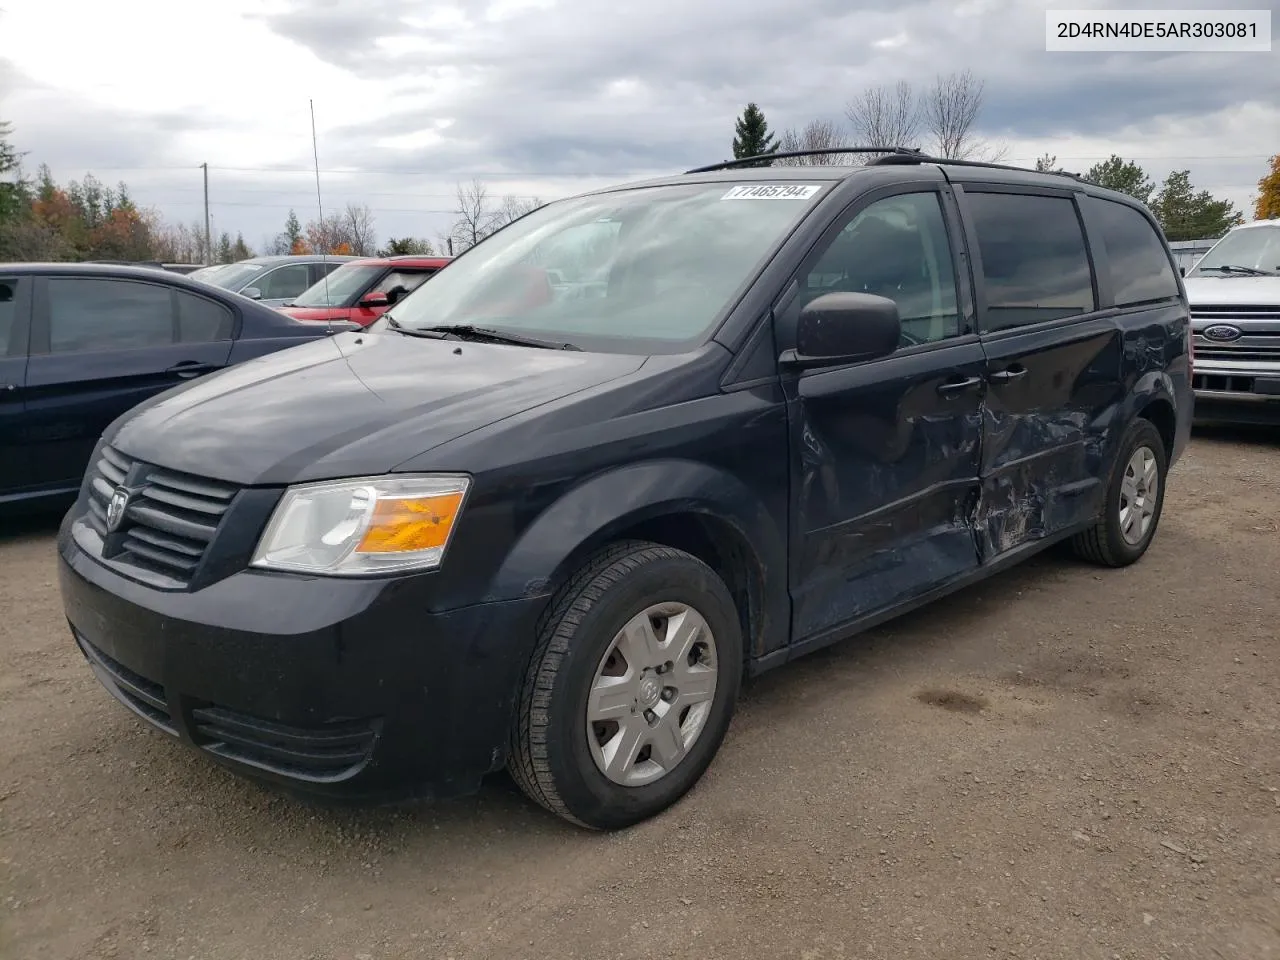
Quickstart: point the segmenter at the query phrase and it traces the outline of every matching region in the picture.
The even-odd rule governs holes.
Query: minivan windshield
[[[355,305],[357,299],[364,291],[367,285],[374,281],[385,270],[384,266],[351,262],[341,266],[297,296],[290,304],[295,307],[346,307]]]
[[[1227,233],[1188,273],[1187,277],[1245,275],[1251,274],[1280,276],[1280,223],[1273,225],[1238,228]]]
[[[691,183],[627,189],[573,198],[549,204],[518,220],[466,252],[398,304],[374,325],[377,330],[468,325],[607,351],[662,352],[703,339],[765,257],[779,244],[822,193],[822,183]]]

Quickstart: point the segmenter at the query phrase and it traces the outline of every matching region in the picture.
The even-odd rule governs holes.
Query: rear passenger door
[[[30,485],[29,454],[25,441],[26,425],[24,416],[28,331],[30,308],[30,279],[22,276],[0,272],[0,500]]]
[[[309,265],[304,263],[283,265],[270,270],[255,280],[252,286],[258,289],[260,294],[259,299],[269,305],[279,305],[293,300],[311,285]]]
[[[1020,548],[1075,527],[1093,517],[1104,480],[1099,465],[1100,421],[1114,402],[1119,384],[1119,343],[1111,311],[1100,311],[1097,286],[1075,191],[978,183],[956,189],[971,254],[980,334],[987,359],[987,388],[977,527],[984,563],[1005,559]]]
[[[33,480],[48,489],[77,486],[97,439],[115,418],[157,393],[227,365],[236,318],[228,308],[214,300],[162,284],[114,278],[57,276],[37,278],[27,379],[26,414]]]
[[[794,347],[797,318],[803,305],[828,292],[866,292],[895,300],[903,326],[902,344],[895,354],[879,360],[782,374],[782,385],[787,402],[792,462],[790,581],[793,604],[793,637],[801,645],[929,592],[979,567],[970,517],[977,494],[985,356],[973,327],[966,286],[956,268],[955,254],[961,247],[947,187],[919,183],[888,188],[854,202],[817,244],[774,312],[778,350]]]

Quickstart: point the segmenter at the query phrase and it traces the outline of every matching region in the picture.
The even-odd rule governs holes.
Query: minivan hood
[[[177,470],[243,485],[276,484],[381,473],[453,439],[507,417],[638,370],[644,357],[417,338],[391,333],[352,332],[308,343],[240,364],[155,397],[124,416],[105,439],[129,456]]]
[[[1263,276],[1259,277],[1234,275],[1221,277],[1203,277],[1185,278],[1184,283],[1190,304],[1253,305],[1280,305],[1280,277]]]

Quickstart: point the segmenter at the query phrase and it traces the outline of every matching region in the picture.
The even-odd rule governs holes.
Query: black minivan
[[[732,163],[552,202],[482,241],[368,328],[265,357],[172,390],[124,415],[107,429],[59,537],[61,595],[76,642],[106,689],[149,723],[241,772],[307,791],[362,800],[459,795],[505,766],[534,801],[580,825],[610,830],[666,809],[699,779],[726,735],[741,680],[961,588],[1063,540],[1093,563],[1121,567],[1143,556],[1158,526],[1168,470],[1188,442],[1192,407],[1189,306],[1168,246],[1146,207],[1066,175],[883,151],[861,167],[760,167]]]

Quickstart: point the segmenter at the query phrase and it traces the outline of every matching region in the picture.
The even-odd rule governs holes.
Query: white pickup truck
[[[1280,218],[1249,223],[1232,229],[1187,272],[1184,280],[1191,308],[1194,351],[1193,384],[1196,396],[1196,420],[1280,423]]]

